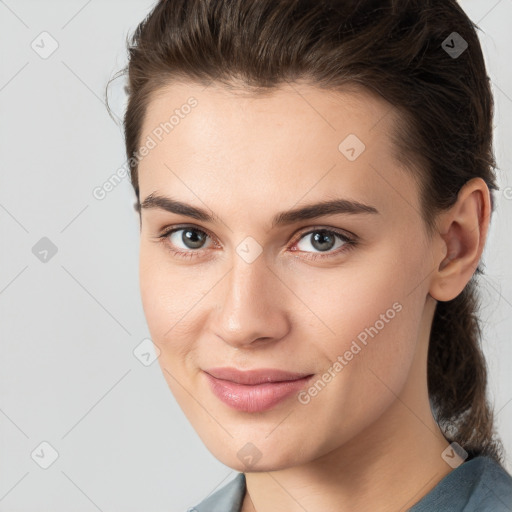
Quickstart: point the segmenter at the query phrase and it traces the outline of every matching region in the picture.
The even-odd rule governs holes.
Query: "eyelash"
[[[334,251],[323,254],[318,253],[313,255],[305,256],[309,260],[321,260],[335,257],[352,249],[357,243],[355,238],[351,238],[342,232],[331,228],[319,227],[315,227],[307,231],[299,234],[293,245],[295,245],[306,236],[318,232],[322,232],[334,235],[343,241],[344,245]],[[210,234],[206,231],[198,228],[192,225],[186,225],[184,226],[174,227],[164,230],[158,237],[159,241],[176,257],[187,259],[192,259],[201,255],[199,253],[207,249],[201,249],[185,251],[179,251],[175,250],[170,247],[169,236],[175,232],[185,230],[195,231],[206,235],[211,238]]]

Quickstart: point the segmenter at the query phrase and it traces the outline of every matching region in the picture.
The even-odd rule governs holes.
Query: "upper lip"
[[[290,372],[276,369],[256,369],[243,371],[228,367],[221,368],[211,368],[203,371],[218,379],[230,381],[239,384],[254,385],[271,382],[278,382],[298,380],[313,375],[311,374]]]

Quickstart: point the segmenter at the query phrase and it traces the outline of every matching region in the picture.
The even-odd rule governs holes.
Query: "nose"
[[[290,319],[287,307],[291,293],[276,274],[275,270],[269,268],[262,254],[255,261],[248,263],[235,255],[233,266],[219,287],[215,298],[218,306],[212,320],[211,330],[226,343],[236,348],[248,348],[276,342],[284,337],[290,328]]]

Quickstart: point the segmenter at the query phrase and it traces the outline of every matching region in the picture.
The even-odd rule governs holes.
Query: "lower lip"
[[[205,375],[212,391],[222,402],[234,409],[246,412],[261,412],[272,408],[278,403],[301,390],[312,377],[312,375],[298,380],[269,383],[265,383],[256,385],[248,385],[238,384],[230,381],[218,379],[205,372]]]

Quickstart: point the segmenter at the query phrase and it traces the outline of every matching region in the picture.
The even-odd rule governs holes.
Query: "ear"
[[[489,190],[484,180],[480,178],[473,178],[464,185],[459,192],[456,203],[447,211],[443,212],[438,216],[436,231],[433,235],[436,239],[434,256],[438,259],[438,266],[431,279],[429,294],[438,301],[450,301],[460,294],[475,272],[480,260],[484,247],[489,225],[491,213],[491,202]]]

